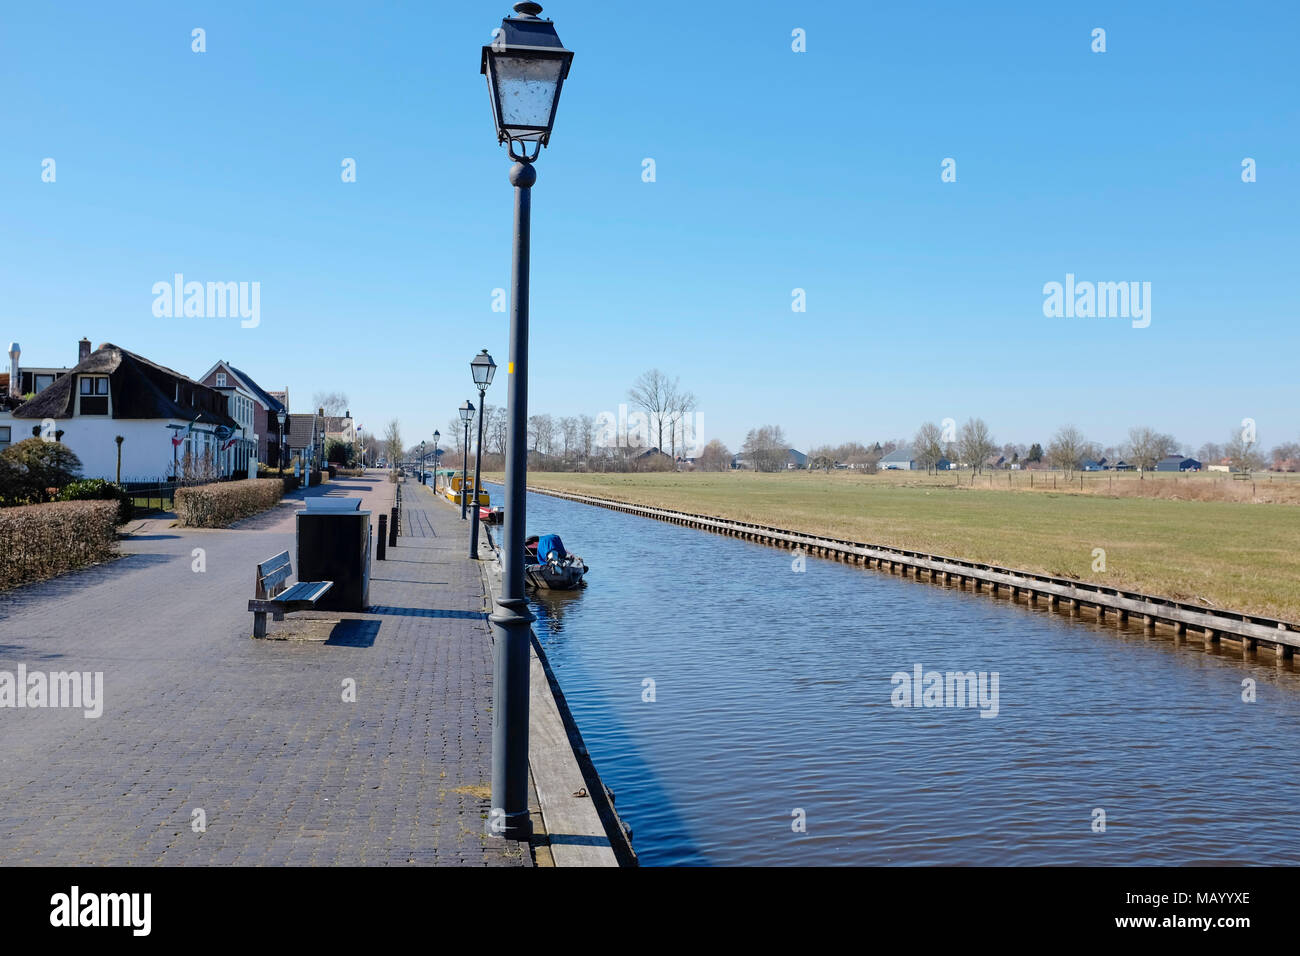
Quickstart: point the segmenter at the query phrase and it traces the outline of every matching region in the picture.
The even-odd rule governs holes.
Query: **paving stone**
[[[248,607],[256,562],[294,546],[294,513],[307,495],[362,496],[374,520],[392,506],[394,486],[375,477],[342,480],[296,494],[271,512],[225,530],[176,529],[161,521],[140,522],[118,561],[0,595],[0,670],[104,672],[104,716],[87,720],[80,711],[0,708],[0,864],[131,865],[532,865],[525,847],[481,835],[489,803],[468,790],[490,784],[491,647],[480,575],[466,556],[468,529],[456,510],[413,483],[403,484],[403,534],[385,562],[374,561],[368,613],[313,612],[267,623],[271,637],[291,633],[293,640],[252,640]],[[354,621],[370,622],[374,643],[323,641],[333,633],[357,634]],[[342,702],[343,678],[356,680],[357,703]],[[192,832],[193,809],[206,811],[206,833]],[[206,571],[192,571],[195,547],[205,549]]]

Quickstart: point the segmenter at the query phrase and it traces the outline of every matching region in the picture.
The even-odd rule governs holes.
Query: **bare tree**
[[[1080,430],[1071,424],[1060,428],[1053,437],[1046,451],[1047,460],[1052,467],[1059,468],[1068,474],[1079,468],[1084,458],[1089,456],[1091,447]]]
[[[683,454],[686,454],[689,437],[698,440],[698,436],[687,436],[689,417],[697,407],[698,401],[693,393],[680,389],[674,379],[668,398],[672,457],[676,459],[678,451],[678,442],[681,441]]]
[[[590,458],[595,440],[595,420],[591,415],[579,415],[579,442],[581,454],[584,459]]]
[[[560,419],[558,431],[561,437],[563,449],[563,457],[568,461],[577,449],[579,441],[578,431],[579,427],[577,419],[569,415]]]
[[[342,417],[349,408],[349,401],[346,393],[333,391],[329,392],[321,392],[313,394],[313,406],[319,409],[323,409],[323,415],[330,417]]]
[[[1196,457],[1204,464],[1218,464],[1225,456],[1223,446],[1212,442],[1208,442],[1199,447]]]
[[[918,430],[913,441],[913,458],[925,466],[928,474],[935,467],[943,456],[942,431],[938,425],[927,421]]]
[[[663,451],[663,433],[667,418],[671,411],[677,386],[675,380],[669,380],[666,375],[657,369],[652,369],[640,375],[628,392],[629,400],[645,412],[650,426],[657,435],[657,447]]]
[[[1300,462],[1300,443],[1292,442],[1285,442],[1275,447],[1272,452],[1273,467],[1289,467],[1295,468],[1295,463]]]
[[[395,469],[402,458],[403,445],[400,428],[400,422],[396,419],[391,419],[386,428],[384,435],[384,445],[390,467]]]
[[[697,467],[705,471],[725,471],[729,469],[732,456],[726,445],[717,439],[713,439],[703,448],[697,460]]]
[[[450,435],[451,439],[448,443],[448,450],[455,449],[455,457],[458,462],[464,457],[466,449],[465,434],[465,426],[458,416],[449,419],[446,434]]]
[[[552,454],[555,438],[555,423],[549,414],[541,414],[528,417],[528,432],[534,451],[548,455]]]
[[[741,453],[749,459],[755,469],[767,472],[772,472],[784,469],[788,460],[789,448],[781,427],[777,425],[768,425],[749,431]]]
[[[1173,436],[1158,432],[1148,426],[1139,426],[1130,429],[1126,456],[1130,463],[1143,470],[1152,470],[1160,460],[1173,452],[1178,444]]]
[[[1263,457],[1260,453],[1258,443],[1253,434],[1248,435],[1244,429],[1233,429],[1228,440],[1224,447],[1225,456],[1230,459],[1230,467],[1234,470],[1240,472],[1249,472],[1262,469],[1264,465]]]
[[[996,445],[985,422],[978,418],[971,418],[961,427],[958,437],[958,446],[960,455],[977,472],[982,470],[986,458],[996,450]]]

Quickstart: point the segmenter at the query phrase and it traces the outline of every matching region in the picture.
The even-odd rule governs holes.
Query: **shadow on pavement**
[[[485,616],[482,612],[457,610],[417,608],[409,608],[375,605],[366,608],[366,613],[396,616],[411,616],[433,618],[482,620]]]
[[[382,622],[352,619],[339,622],[332,630],[329,639],[323,642],[328,646],[365,647],[373,647]]]

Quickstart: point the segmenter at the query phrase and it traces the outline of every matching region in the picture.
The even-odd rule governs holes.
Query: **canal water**
[[[554,531],[592,567],[585,591],[534,600],[537,630],[601,777],[613,791],[643,864],[782,865],[855,864],[1279,864],[1300,862],[1296,736],[1300,723],[1300,675],[1261,654],[1259,663],[1243,662],[1239,651],[1204,652],[1199,645],[1080,620],[812,557],[796,572],[791,552],[532,493],[528,500],[530,533]],[[903,691],[894,674],[927,671],[987,674],[985,706],[894,706]],[[996,717],[991,702],[994,673],[998,675]]]

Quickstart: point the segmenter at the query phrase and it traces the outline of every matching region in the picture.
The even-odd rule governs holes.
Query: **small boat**
[[[490,506],[490,496],[488,492],[479,487],[477,495],[474,493],[472,476],[463,479],[460,475],[454,473],[447,476],[442,485],[441,492],[453,505],[460,506],[462,502],[462,488],[464,488],[465,505],[471,505]],[[439,475],[445,475],[446,471],[440,471]]]
[[[524,571],[527,584],[535,589],[552,590],[575,590],[585,585],[584,575],[590,570],[579,556],[567,552],[558,534],[550,533],[528,537],[525,542],[525,558]]]
[[[491,524],[502,524],[504,519],[504,508],[500,506],[479,506],[479,519],[482,523]]]

